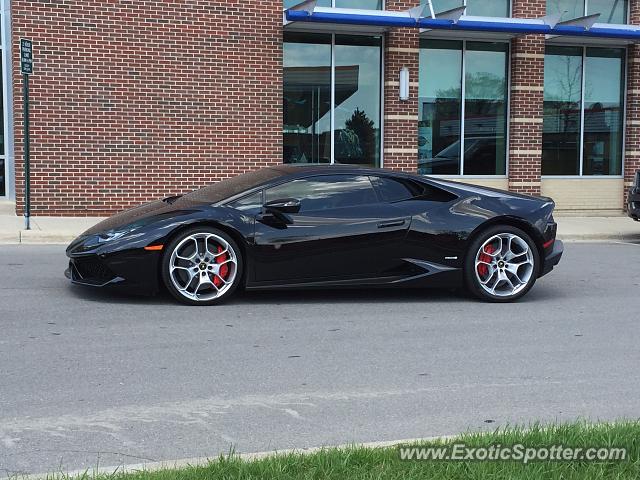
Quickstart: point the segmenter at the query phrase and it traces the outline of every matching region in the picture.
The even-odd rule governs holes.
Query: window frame
[[[511,62],[512,49],[510,40],[502,41],[489,41],[460,39],[451,41],[462,42],[461,88],[460,125],[460,164],[459,173],[455,174],[426,174],[421,176],[439,178],[466,179],[507,179],[509,176],[510,152],[510,134],[511,100],[511,79],[512,75]],[[465,175],[464,170],[465,134],[465,128],[466,64],[467,42],[476,43],[503,44],[507,46],[506,57],[506,95],[505,100],[506,104],[505,121],[506,126],[505,139],[505,173],[496,175],[483,174]],[[418,105],[418,118],[420,118],[420,105]]]
[[[628,46],[616,46],[614,47],[600,44],[590,45],[577,45],[559,43],[545,46],[560,47],[566,46],[571,47],[577,47],[582,49],[581,82],[580,117],[579,173],[576,175],[541,175],[541,179],[624,179],[626,155],[627,111],[628,73],[629,64],[628,57]],[[586,68],[587,48],[615,48],[623,51],[624,68],[621,70],[624,76],[622,84],[622,100],[621,105],[622,123],[621,127],[622,131],[621,141],[622,145],[621,152],[621,166],[619,175],[584,175],[584,144],[585,96],[586,78],[585,74]],[[542,154],[541,157],[541,172],[542,170]]]

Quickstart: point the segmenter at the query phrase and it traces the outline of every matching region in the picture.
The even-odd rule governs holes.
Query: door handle
[[[378,228],[390,228],[398,226],[401,226],[405,224],[407,220],[406,218],[401,218],[403,219],[397,219],[381,222],[378,223]]]

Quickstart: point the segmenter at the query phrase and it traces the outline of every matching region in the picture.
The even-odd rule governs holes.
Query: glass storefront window
[[[579,175],[579,165],[581,118],[580,106],[582,93],[582,47],[547,47],[544,71],[543,142],[542,175]]]
[[[465,14],[472,16],[505,17],[510,17],[510,0],[432,0],[432,5],[435,13],[446,11],[462,6],[467,6]],[[423,5],[428,0],[422,0]]]
[[[283,109],[283,146],[285,163],[330,163],[331,157],[331,35],[286,33],[284,37],[283,52],[284,56],[283,89],[284,104]]]
[[[418,149],[418,173],[425,174],[465,175],[506,175],[507,100],[508,92],[507,80],[508,44],[496,43],[422,40],[420,54]],[[463,162],[460,157],[464,148]],[[465,70],[464,81],[461,74]],[[464,106],[462,100],[464,90]]]
[[[601,15],[597,21],[599,23],[626,24],[627,20],[628,0],[547,0],[547,14],[562,14],[561,20],[568,20],[587,15],[599,13]]]
[[[368,9],[372,9],[383,10],[383,0],[333,0],[318,0],[317,6],[322,7],[331,7],[333,6],[339,8]],[[284,0],[283,3],[284,8],[290,8],[302,3],[303,0]]]
[[[462,42],[456,41],[421,40],[419,62],[419,113],[418,136],[418,172],[422,174],[458,174],[460,169],[461,94],[462,90]]]
[[[335,7],[340,8],[366,9],[372,9],[383,10],[383,0],[335,0]]]
[[[381,71],[381,37],[376,37],[335,35],[335,76],[334,155],[335,163],[358,164],[373,166],[379,165],[380,155]]]
[[[381,37],[290,33],[284,34],[284,72],[283,147],[285,163],[340,163],[379,166],[381,142]]]
[[[464,173],[470,175],[506,175],[506,148],[507,74],[507,66],[508,48],[507,44],[468,42],[466,51],[465,86],[465,115],[464,132],[465,138]]]
[[[622,146],[624,117],[624,49],[569,47],[548,47],[545,52],[544,109],[542,175],[622,175]]]
[[[283,3],[283,7],[286,9],[291,8],[303,2],[303,0],[284,0]],[[318,0],[317,5],[317,6],[322,7],[331,7],[332,5],[332,1],[330,0]]]
[[[622,147],[623,129],[624,55],[624,50],[618,49],[596,48],[586,48],[585,69],[584,131],[583,146],[584,154],[583,175],[620,175],[622,171]]]
[[[628,5],[627,0],[588,0],[587,8],[589,14],[601,13],[598,22],[601,23],[624,24],[627,22],[627,15]]]

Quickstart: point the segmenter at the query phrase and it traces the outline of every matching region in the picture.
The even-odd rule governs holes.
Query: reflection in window
[[[462,42],[421,40],[419,78],[418,172],[422,174],[458,174],[460,170],[460,147],[462,72]]]
[[[508,0],[467,0],[467,4],[466,15],[477,16],[502,17],[510,17],[510,5]]]
[[[419,162],[418,173],[425,174],[505,175],[506,171],[506,151],[507,71],[508,45],[497,43],[440,41],[422,40],[420,55],[419,108]],[[462,83],[462,68],[463,58],[465,63],[464,143],[461,141]],[[464,162],[459,161],[464,144]]]
[[[374,9],[383,10],[383,0],[335,0],[335,7],[340,8],[366,9]]]
[[[623,104],[624,78],[624,49],[592,48],[571,47],[546,47],[545,63],[543,143],[542,175],[621,175],[622,169]],[[582,100],[583,73],[584,77],[584,106]],[[583,53],[586,62],[583,66]],[[582,164],[580,157],[582,145]]]
[[[301,204],[300,213],[312,211],[349,207],[377,203],[378,199],[368,176],[338,175],[325,175],[296,180],[274,187],[265,191],[265,202],[291,198],[300,200]]]
[[[628,0],[547,0],[547,14],[562,14],[561,20],[568,20],[578,18],[585,15],[600,14],[597,22],[602,23],[625,24],[627,19]]]
[[[380,147],[380,138],[381,38],[375,37],[335,35],[335,110],[334,153],[335,163],[358,164],[373,166],[379,165]]]
[[[383,10],[383,0],[335,0],[335,7],[340,8],[367,9],[372,9]],[[284,0],[283,4],[284,8],[291,8],[303,2],[303,0]],[[331,0],[317,0],[317,6],[324,7],[331,7],[332,3]]]
[[[625,24],[627,21],[627,15],[628,5],[627,0],[588,0],[587,6],[589,14],[601,13],[598,22],[602,23]]]
[[[442,12],[463,6],[467,6],[465,13],[466,15],[475,16],[506,17],[510,17],[510,4],[509,0],[432,0],[432,5],[435,13]],[[422,4],[427,3],[426,0],[422,0]]]
[[[284,145],[284,163],[339,163],[378,166],[380,162],[381,132],[381,37],[290,33],[284,34]],[[332,84],[335,103],[332,109]],[[335,63],[332,68],[332,55]]]
[[[331,156],[331,35],[314,35],[293,33],[285,33],[283,46],[284,62],[283,94],[284,98],[283,113],[283,141],[284,163],[330,163]]]
[[[547,47],[545,59],[544,80],[544,100],[542,175],[579,175],[580,131],[581,114],[580,107],[582,92],[582,47]]]
[[[584,132],[583,146],[584,154],[583,175],[620,175],[622,170],[623,105],[624,77],[624,49],[586,48],[585,79]]]
[[[470,175],[504,175],[506,171],[506,152],[507,66],[508,46],[503,44],[468,42],[465,60],[465,121],[464,132],[465,138],[464,173]]]

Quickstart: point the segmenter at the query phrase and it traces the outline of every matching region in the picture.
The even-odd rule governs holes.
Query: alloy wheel
[[[169,276],[173,285],[181,295],[190,300],[202,302],[213,300],[222,296],[232,287],[238,271],[238,259],[236,253],[229,243],[221,237],[212,233],[194,233],[184,238],[173,250],[169,263]]]
[[[534,255],[529,245],[523,238],[511,233],[499,233],[486,240],[477,252],[475,259],[475,275],[481,287],[491,295],[501,297],[509,297],[517,294],[527,287],[535,271]]]

